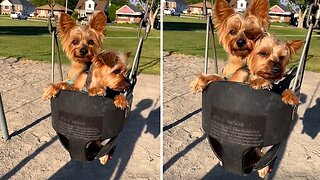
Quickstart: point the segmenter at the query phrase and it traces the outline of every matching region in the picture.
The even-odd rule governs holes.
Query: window
[[[240,5],[241,9],[243,7],[243,3],[241,3]]]
[[[91,9],[91,4],[88,4],[88,8]]]
[[[9,9],[9,6],[4,6],[4,9],[7,10]]]

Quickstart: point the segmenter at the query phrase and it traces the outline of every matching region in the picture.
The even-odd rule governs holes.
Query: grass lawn
[[[205,38],[206,20],[197,18],[186,18],[180,17],[164,16],[164,37],[163,41],[164,45],[164,51],[171,52],[171,51],[184,54],[199,56],[204,57],[205,43]],[[299,29],[292,27],[288,26],[284,27],[279,27],[279,24],[276,23],[271,25],[269,32],[276,35],[281,39],[285,40],[302,39],[306,39],[307,29]],[[320,45],[319,31],[312,34],[318,36],[312,37],[311,44],[309,51],[309,55],[308,61],[306,65],[307,70],[316,72],[320,72],[320,53],[319,49]],[[216,36],[215,40],[217,47],[217,58],[225,60],[227,57],[227,55],[223,49],[218,43],[217,36]],[[291,67],[298,64],[302,49],[294,56],[292,63],[291,61],[290,65]],[[209,53],[209,57],[212,57],[212,49],[210,46]]]
[[[24,58],[41,61],[51,62],[51,36],[48,31],[47,23],[43,21],[33,21],[31,18],[26,21],[22,20],[13,20],[4,16],[0,16],[0,57],[9,57]],[[133,53],[130,62],[132,62],[138,44],[137,33],[138,28],[130,27],[126,27],[114,25],[108,25],[106,33],[107,37],[104,42],[104,48],[124,51]],[[149,74],[160,74],[160,32],[156,30],[150,31],[149,38],[145,42],[142,51],[139,69],[139,72]],[[63,63],[69,63],[69,61],[66,57],[64,52],[60,49]]]

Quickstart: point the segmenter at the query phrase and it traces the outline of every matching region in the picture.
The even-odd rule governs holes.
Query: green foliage
[[[107,15],[109,21],[111,21],[111,22],[115,20],[116,14],[115,15],[116,11],[117,10],[122,6],[118,6],[113,4],[109,7]]]
[[[127,0],[111,0],[111,5],[114,6],[112,5],[120,6],[121,8],[121,6],[129,4],[129,1]]]
[[[35,7],[39,7],[40,6],[49,4],[51,1],[45,0],[32,0],[30,1]],[[65,6],[65,0],[55,0],[55,4],[59,4]]]
[[[269,0],[270,7],[274,6],[275,5],[279,5],[280,4],[279,0]]]
[[[288,0],[289,2],[289,3],[293,4],[291,3],[298,5],[301,10],[304,11],[308,5],[312,3],[313,2],[315,1],[313,0]]]
[[[79,15],[77,11],[74,11],[71,16],[74,20],[78,20],[78,15]]]
[[[204,1],[202,0],[187,0],[185,1],[189,4],[194,4],[199,3]]]
[[[75,9],[78,2],[78,0],[68,0],[68,8],[72,10],[74,10]]]

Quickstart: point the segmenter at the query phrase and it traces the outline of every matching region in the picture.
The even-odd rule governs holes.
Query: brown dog
[[[107,20],[107,18],[103,11],[98,13],[94,14],[90,20],[89,25],[77,25],[72,18],[68,15],[64,13],[61,14],[59,20],[59,27],[58,25],[59,34],[63,49],[66,53],[67,57],[71,60],[71,68],[68,74],[68,78],[71,79],[73,78],[83,71],[84,71],[86,63],[90,62],[94,56],[100,52],[102,48],[103,39],[105,38],[105,31]]]

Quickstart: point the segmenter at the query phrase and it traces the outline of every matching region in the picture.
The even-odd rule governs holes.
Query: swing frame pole
[[[8,128],[7,126],[6,119],[4,111],[4,109],[2,101],[1,92],[0,95],[0,124],[2,135],[5,140],[8,140],[9,138]]]

